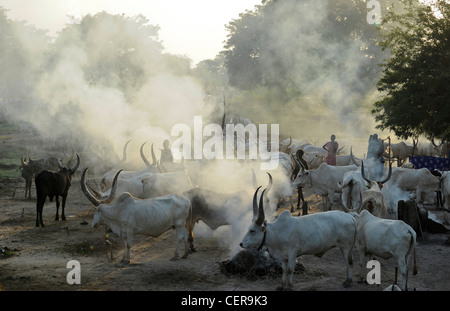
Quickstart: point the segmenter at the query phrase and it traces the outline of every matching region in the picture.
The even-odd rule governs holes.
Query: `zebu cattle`
[[[133,196],[140,199],[151,198],[144,195],[143,179],[149,177],[154,173],[145,173],[138,176],[127,178],[118,178],[117,183],[117,188],[116,192],[120,194],[127,192]],[[97,190],[90,188],[90,189],[100,200],[106,199],[110,195],[112,188],[108,189],[109,190],[104,191],[97,189]]]
[[[417,169],[410,169],[399,167],[393,167],[392,170],[392,175],[390,179],[385,183],[384,188],[388,192],[393,191],[397,189],[408,192],[413,191],[415,194],[415,198],[417,204],[421,201],[424,202],[426,198],[425,195],[434,195],[439,188],[439,177],[433,175],[429,170],[425,168]]]
[[[304,187],[311,187],[315,193],[321,195],[324,201],[324,210],[330,210],[335,192],[342,192],[338,184],[342,184],[343,179],[345,172],[354,171],[357,169],[356,165],[342,166],[333,166],[323,163],[318,169],[312,170],[307,170],[301,169],[293,183],[293,187],[303,186]]]
[[[117,178],[120,172],[117,173],[113,181],[112,190],[109,197],[105,200],[99,200],[90,192],[85,183],[85,175],[88,168],[83,171],[81,182],[81,186],[84,194],[87,198],[96,208],[92,227],[95,228],[100,225],[105,224],[109,226],[113,232],[120,236],[124,250],[124,254],[121,263],[130,263],[130,252],[135,235],[145,235],[157,237],[171,229],[176,230],[177,240],[177,246],[172,260],[178,259],[180,246],[184,242],[185,248],[183,259],[187,258],[188,254],[187,232],[185,226],[191,210],[191,203],[186,197],[174,194],[150,199],[142,200],[135,198],[127,192],[121,194],[115,202],[112,202],[115,196],[117,184]]]
[[[397,166],[399,167],[403,165],[408,158],[408,157],[413,155],[414,147],[413,145],[408,145],[404,142],[400,142],[398,143],[390,144],[390,146],[392,153],[392,158],[393,158],[397,160]],[[390,143],[384,142],[384,149],[388,148],[389,144]]]
[[[440,177],[440,187],[442,196],[443,206],[444,208],[449,209],[450,207],[450,172],[444,172],[442,175],[441,179]]]
[[[414,267],[413,274],[417,275],[416,251],[415,253],[416,241],[416,233],[411,227],[401,220],[382,219],[372,215],[368,210],[362,210],[359,215],[355,215],[356,219],[357,233],[357,238],[360,260],[361,275],[360,276],[360,282],[364,281],[366,274],[363,273],[363,266],[371,256],[378,256],[385,259],[393,257],[396,259],[402,279],[402,284],[401,289],[406,291],[407,287],[408,265],[409,258],[412,251],[414,254]]]
[[[194,188],[184,193],[191,201],[192,207],[192,217],[189,225],[187,223],[188,234],[191,251],[195,251],[193,231],[196,223],[202,220],[210,229],[215,230],[221,226],[230,225],[232,226],[233,239],[241,234],[240,230],[242,222],[246,220],[246,216],[250,213],[252,207],[251,194],[245,191],[241,191],[232,193],[219,193],[206,189]],[[269,182],[266,188],[266,196],[264,199],[267,204],[268,201],[267,195],[273,184],[273,179],[270,173],[267,173],[269,177]]]
[[[140,153],[143,160],[147,167],[143,169],[137,170],[124,171],[120,174],[122,179],[133,178],[146,173],[160,173],[161,171],[155,164],[155,160],[151,165],[146,158],[143,152],[143,148],[146,143],[142,143],[140,150]],[[116,170],[110,170],[101,177],[101,185],[102,189],[111,188],[113,179],[115,175]],[[154,154],[153,149],[153,144],[152,147],[152,154]]]
[[[43,158],[45,159],[32,160],[29,156],[28,161],[24,160],[21,155],[21,164],[19,168],[21,175],[25,180],[25,198],[31,199],[31,195],[32,179],[43,170],[49,170],[54,171],[58,170],[58,166],[59,160],[54,157]]]
[[[267,223],[265,219],[263,200],[261,199],[258,207],[256,199],[259,187],[255,192],[253,199],[253,219],[247,233],[240,244],[241,248],[249,248],[256,247],[259,249],[266,246],[272,256],[281,261],[283,271],[281,289],[288,290],[292,288],[293,276],[296,258],[301,255],[315,255],[320,257],[331,248],[338,247],[342,252],[347,269],[347,276],[344,286],[349,287],[352,280],[352,250],[355,244],[356,232],[356,220],[350,215],[340,211],[330,211],[317,213],[300,217],[292,217],[289,211],[284,211],[273,223]],[[265,189],[260,197],[264,196]]]
[[[184,195],[190,199],[192,206],[192,216],[191,221],[187,223],[188,239],[191,251],[195,252],[196,250],[194,244],[194,227],[201,219],[211,230],[215,230],[221,226],[230,225],[232,226],[233,235],[238,235],[239,224],[251,205],[251,198],[247,192],[243,191],[228,194],[224,193],[219,193],[205,189],[194,188],[184,193]],[[235,207],[239,208],[243,207],[242,211]]]
[[[418,142],[414,142],[415,144],[415,148],[414,155],[417,156],[435,156],[436,154],[436,150],[432,142],[424,142],[420,141]]]
[[[366,188],[365,183],[366,185],[364,178],[363,178],[360,170],[354,170],[356,171],[351,171],[344,173],[343,182],[338,185],[342,192],[341,199],[341,203],[345,212],[349,209],[357,210],[361,207],[362,203],[362,199],[361,194]]]
[[[381,191],[382,185],[390,179],[392,172],[392,165],[389,166],[389,171],[388,175],[384,180],[380,181],[373,181],[366,178],[364,171],[364,164],[362,164],[361,170],[361,174],[364,179],[368,182],[369,189],[362,192],[361,194],[362,198],[362,202],[360,210],[367,210],[373,215],[381,218],[385,216],[387,212],[388,206],[385,198]]]
[[[42,170],[35,178],[37,196],[36,211],[36,227],[45,227],[42,217],[42,213],[46,198],[48,196],[51,202],[55,196],[56,198],[56,213],[55,220],[59,221],[59,208],[60,204],[59,199],[60,195],[62,198],[62,208],[61,219],[65,222],[65,206],[66,200],[71,183],[71,177],[77,169],[80,163],[80,159],[77,154],[77,163],[70,169],[67,168],[58,163],[59,171]]]

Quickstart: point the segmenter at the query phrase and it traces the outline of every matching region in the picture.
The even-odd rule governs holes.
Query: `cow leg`
[[[276,289],[278,291],[282,291],[286,288],[287,282],[288,263],[288,259],[286,258],[281,261],[282,269],[282,279],[281,286]]]
[[[188,235],[186,230],[185,227],[181,226],[177,226],[176,229],[177,240],[177,244],[176,249],[174,255],[171,259],[171,261],[177,260],[179,256],[179,251],[181,243],[182,242],[184,243],[185,247],[185,252],[183,256],[182,255],[182,259],[186,259],[188,255],[189,251],[188,244]]]
[[[397,262],[399,269],[400,274],[402,278],[402,284],[401,289],[402,291],[406,291],[407,290],[407,286],[408,270],[407,261],[403,258],[398,258]]]
[[[365,254],[366,252],[363,246],[362,247],[360,243],[359,249],[360,265],[360,277],[358,281],[358,283],[362,283],[366,282],[366,273],[365,275],[364,265],[368,262],[368,258],[370,258]]]
[[[38,197],[37,199],[36,208],[36,215],[37,213],[36,220],[36,227],[42,226],[40,227],[45,228],[42,217],[43,207],[45,203],[46,198],[45,196],[42,198]]]
[[[66,194],[62,196],[62,208],[61,219],[62,221],[66,221],[65,212],[65,206],[67,195],[68,194]]]
[[[192,221],[192,225],[189,219],[186,219],[186,221],[185,226],[188,233],[188,240],[190,247],[190,251],[192,252],[196,252],[196,250],[194,244],[194,236],[193,232],[195,225],[195,221]]]
[[[130,234],[124,235],[126,234],[121,234],[121,238],[124,251],[123,258],[121,259],[121,263],[125,264],[129,264],[130,262],[130,252],[133,240],[133,235],[128,235]]]
[[[59,219],[59,209],[60,205],[59,196],[56,196],[56,210],[55,221],[58,221]]]
[[[292,251],[289,255],[287,265],[287,285],[285,289],[286,290],[292,290],[293,286],[293,275],[295,268],[296,256],[296,252]]]
[[[345,248],[341,248],[341,252],[344,258],[345,264],[346,262],[347,274],[347,278],[344,282],[343,284],[344,288],[347,288],[351,286],[352,280],[352,270],[353,264],[352,247],[348,248],[350,249]]]

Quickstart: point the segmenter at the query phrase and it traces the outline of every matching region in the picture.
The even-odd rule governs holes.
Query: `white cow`
[[[408,145],[404,142],[400,142],[398,143],[390,144],[391,149],[393,158],[397,159],[397,166],[400,167],[408,158],[408,157],[413,155],[414,147],[413,145]],[[384,142],[384,149],[388,148],[389,144],[388,142]]]
[[[306,170],[302,168],[297,175],[293,183],[294,188],[299,186],[306,187],[311,187],[315,193],[321,195],[324,200],[324,210],[329,210],[331,207],[331,201],[333,199],[335,191],[339,193],[343,190],[338,186],[342,183],[345,172],[353,171],[357,169],[357,165],[341,166],[333,166],[323,163],[318,169],[312,170]]]
[[[366,183],[362,175],[360,170],[345,172],[342,184],[338,184],[339,188],[340,188],[342,193],[341,198],[341,203],[345,211],[349,213],[349,209],[354,210],[359,210],[362,204],[362,199],[361,194],[366,188]]]
[[[429,170],[425,168],[417,169],[410,169],[399,167],[393,167],[392,170],[392,175],[390,179],[385,183],[383,190],[386,190],[388,192],[391,190],[399,189],[407,192],[412,191],[415,193],[416,203],[419,203],[421,201],[425,201],[425,195],[435,195],[435,193],[439,188],[439,177],[433,175]]]
[[[440,177],[440,186],[442,197],[443,204],[444,208],[449,209],[450,207],[450,172],[444,172],[442,175],[441,179]]]
[[[125,192],[129,193],[133,196],[137,198],[142,199],[151,198],[144,195],[143,183],[142,180],[152,175],[154,173],[145,173],[136,177],[124,178],[118,178],[117,182],[117,186],[116,193],[121,194]],[[97,190],[90,188],[91,191],[100,199],[106,199],[110,195],[112,188],[105,191]]]
[[[255,192],[253,199],[253,219],[247,233],[239,245],[244,248],[258,247],[260,250],[263,246],[267,247],[270,254],[281,262],[283,271],[281,289],[288,290],[292,288],[293,276],[295,265],[296,257],[303,255],[315,255],[319,257],[332,248],[336,247],[340,248],[344,258],[347,269],[347,277],[344,286],[349,287],[352,281],[352,250],[355,244],[356,232],[356,221],[351,215],[340,211],[334,211],[322,212],[299,217],[294,217],[286,210],[280,214],[276,221],[269,223],[266,222],[264,212],[263,202],[261,199],[258,207],[256,200],[258,189]],[[264,190],[261,197],[264,197]]]
[[[191,203],[186,197],[173,194],[161,197],[144,200],[137,199],[126,192],[120,195],[116,201],[111,203],[114,198],[116,192],[118,172],[113,181],[113,186],[110,196],[105,200],[99,200],[92,195],[86,186],[85,181],[86,168],[82,174],[81,185],[83,192],[88,199],[93,203],[96,208],[92,225],[95,228],[101,224],[105,224],[109,226],[113,232],[120,236],[124,249],[124,253],[121,262],[126,263],[130,263],[130,252],[135,235],[145,235],[157,237],[171,229],[175,229],[177,237],[177,244],[174,256],[171,260],[176,260],[179,255],[179,249],[182,242],[185,247],[185,252],[182,258],[187,258],[188,252],[188,235],[185,225],[191,210]]]
[[[365,275],[363,272],[363,266],[371,256],[378,256],[385,259],[393,257],[396,259],[402,279],[402,284],[401,289],[406,291],[407,287],[408,265],[409,258],[412,252],[414,252],[414,265],[413,274],[417,275],[416,251],[415,253],[416,241],[416,233],[411,227],[401,220],[383,219],[376,217],[366,210],[362,210],[360,214],[354,216],[357,220],[356,224],[357,228],[357,241],[359,252],[361,273],[360,278],[360,282],[364,281]]]
[[[136,170],[132,170],[122,171],[120,176],[123,179],[133,178],[143,174],[150,173],[161,173],[161,169],[155,164],[155,159],[151,165],[146,158],[143,152],[143,148],[146,143],[142,143],[140,150],[140,153],[143,160],[147,167],[142,169]],[[101,176],[101,185],[102,189],[109,188],[112,186],[112,182],[116,173],[116,170],[110,170]],[[153,153],[153,144],[152,146],[152,155]]]
[[[388,209],[388,205],[384,196],[381,191],[383,184],[389,180],[391,176],[392,172],[392,164],[389,165],[389,171],[388,175],[384,180],[380,181],[373,181],[366,178],[364,171],[364,163],[362,163],[361,172],[362,177],[369,183],[369,189],[364,191],[361,193],[362,201],[361,210],[367,210],[375,216],[382,218],[386,215]]]

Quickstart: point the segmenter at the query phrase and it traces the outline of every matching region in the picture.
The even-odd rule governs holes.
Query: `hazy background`
[[[370,109],[378,94],[375,85],[379,71],[365,70],[374,66],[373,55],[377,53],[377,61],[382,61],[373,41],[376,26],[367,24],[365,1],[350,0],[346,1],[311,0],[297,1],[249,1],[53,1],[49,0],[19,1],[2,0],[2,22],[3,28],[0,82],[1,112],[11,119],[29,123],[44,137],[63,146],[68,153],[73,146],[77,152],[88,150],[120,157],[124,143],[132,138],[133,153],[145,141],[154,142],[159,149],[164,139],[175,140],[169,133],[175,123],[192,124],[194,115],[202,115],[204,122],[221,122],[226,100],[227,123],[235,113],[256,123],[279,124],[281,138],[305,139],[321,147],[333,133],[347,152],[352,144],[356,154],[361,157],[366,150],[369,135],[376,132],[383,138],[389,134],[377,132]],[[263,74],[263,83],[246,89],[237,84],[237,75],[225,66],[233,21],[246,20],[245,15],[258,14],[265,17],[247,27],[259,36],[258,68]],[[241,81],[251,81],[253,73],[242,66],[239,74],[249,73]],[[246,36],[234,43],[243,48],[252,43]],[[342,32],[332,32],[336,27]]]

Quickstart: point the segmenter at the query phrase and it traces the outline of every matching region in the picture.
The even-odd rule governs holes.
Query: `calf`
[[[414,252],[414,265],[413,274],[417,275],[416,251],[415,253],[416,241],[416,233],[411,227],[401,220],[382,219],[372,215],[368,210],[362,210],[359,215],[355,214],[357,230],[357,239],[359,251],[361,274],[359,283],[364,281],[363,266],[371,255],[380,257],[386,259],[393,257],[396,259],[402,279],[402,284],[401,289],[406,291],[407,287],[408,263],[411,252]]]
[[[187,258],[188,252],[187,233],[185,224],[191,211],[191,204],[188,198],[180,195],[172,194],[156,198],[141,200],[134,197],[127,192],[121,194],[115,202],[112,202],[115,196],[117,185],[117,180],[120,170],[116,175],[113,181],[112,188],[109,197],[105,200],[100,200],[93,196],[86,186],[85,181],[86,168],[82,174],[81,185],[84,195],[94,204],[95,208],[94,220],[92,226],[95,228],[102,224],[108,225],[114,233],[120,236],[124,250],[124,254],[121,263],[130,263],[130,252],[135,235],[139,234],[157,237],[171,229],[175,229],[177,237],[177,246],[172,260],[177,260],[181,243],[185,243],[185,252],[182,258]]]
[[[255,192],[253,199],[253,220],[249,228],[247,233],[240,244],[242,248],[258,247],[259,250],[265,245],[268,249],[269,253],[277,259],[281,261],[283,271],[281,289],[291,290],[292,286],[296,257],[303,255],[315,255],[320,257],[331,248],[335,247],[339,247],[343,255],[347,268],[347,278],[343,286],[349,287],[352,280],[352,250],[355,244],[356,232],[356,220],[350,215],[340,211],[331,211],[323,212],[307,215],[300,217],[292,217],[289,211],[286,210],[280,214],[276,221],[268,224],[265,219],[263,204],[263,200],[261,199],[258,207],[256,198],[259,187]],[[261,198],[264,196],[264,190]]]
[[[55,220],[59,221],[59,208],[60,204],[59,199],[60,195],[62,198],[62,209],[61,218],[64,222],[66,220],[64,212],[66,200],[71,183],[71,176],[74,174],[80,163],[80,159],[77,153],[77,162],[72,169],[64,168],[58,161],[59,171],[54,171],[44,170],[38,174],[35,178],[37,196],[36,211],[37,209],[36,223],[36,227],[45,227],[42,217],[42,213],[47,195],[51,202],[55,196],[56,198],[56,213]]]

